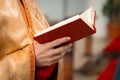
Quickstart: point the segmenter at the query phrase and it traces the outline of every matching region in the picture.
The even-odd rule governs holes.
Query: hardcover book
[[[80,15],[76,15],[72,17],[58,23],[38,33],[34,35],[34,39],[40,43],[42,44],[43,43],[49,42],[54,40],[58,38],[67,37],[71,37],[71,41],[68,42],[71,43],[72,43],[76,41],[81,39],[82,38],[86,37],[96,32],[95,24],[96,16],[96,11],[91,7],[88,9]]]

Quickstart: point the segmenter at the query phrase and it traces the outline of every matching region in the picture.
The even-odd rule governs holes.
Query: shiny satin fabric
[[[23,18],[22,13],[19,8],[17,0],[0,0],[0,79],[3,80],[24,80],[22,79],[28,80],[26,79],[30,80],[30,62],[30,57],[29,53],[32,53],[29,50],[31,47],[32,42],[30,38],[27,30],[27,26]]]
[[[33,35],[38,32],[49,27],[49,25],[43,14],[39,8],[38,4],[37,4],[36,0],[4,0],[0,0],[0,80],[34,80],[35,72],[35,58],[33,46]],[[59,75],[60,73],[58,75],[58,79],[60,75]],[[63,79],[59,79],[57,80],[61,80]],[[20,2],[22,1],[22,3]]]

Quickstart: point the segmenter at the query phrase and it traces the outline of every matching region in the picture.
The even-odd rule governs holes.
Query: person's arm
[[[49,66],[53,64],[58,62],[60,58],[61,59],[64,55],[65,53],[72,45],[73,44],[69,44],[65,46],[61,46],[57,48],[54,48],[54,47],[66,42],[68,42],[70,39],[70,37],[65,37],[63,38],[57,39],[53,41],[43,44],[39,44],[39,43],[35,41],[34,43],[35,53],[36,59],[36,63],[37,67]]]

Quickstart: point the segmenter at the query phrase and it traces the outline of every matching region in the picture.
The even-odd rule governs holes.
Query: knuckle
[[[49,53],[45,54],[48,56],[46,57],[50,57],[48,58],[52,57],[52,53],[47,52]],[[49,60],[48,59],[48,61],[49,61]]]
[[[55,54],[53,50],[51,50],[48,54],[48,55],[50,58],[54,56],[54,54]]]
[[[66,50],[63,46],[60,50],[62,52],[64,52]]]
[[[57,45],[61,44],[61,40],[56,40],[53,45]]]
[[[60,39],[56,39],[55,42],[56,43],[62,43],[68,41],[68,38],[58,38]]]
[[[52,63],[53,61],[52,57],[51,59],[50,57],[48,60],[49,63]]]
[[[51,66],[52,64],[53,63],[48,63],[47,66]]]
[[[63,52],[61,55],[61,59],[65,54],[66,52]]]
[[[68,48],[67,47],[63,47],[59,50],[62,52],[65,52]]]

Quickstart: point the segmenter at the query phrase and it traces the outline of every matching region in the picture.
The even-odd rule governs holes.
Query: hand
[[[67,44],[69,45],[62,46],[55,48],[53,48],[63,43],[67,42],[71,40],[70,37],[63,37],[65,38],[60,38],[50,42],[43,44],[39,44],[38,42],[34,41],[35,54],[36,58],[36,63],[38,67],[49,66],[53,64],[58,62],[59,60],[60,59],[64,56],[65,52],[73,45],[71,44]]]

